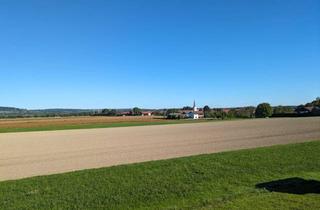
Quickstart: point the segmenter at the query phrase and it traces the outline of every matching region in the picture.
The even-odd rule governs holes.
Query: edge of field
[[[41,131],[67,130],[84,129],[108,128],[122,127],[143,126],[162,125],[179,124],[196,123],[215,122],[219,120],[208,120],[204,119],[202,120],[171,120],[155,121],[143,122],[135,121],[129,122],[131,121],[125,122],[116,122],[94,123],[89,123],[75,124],[53,125],[48,125],[42,126],[42,125],[35,127],[0,127],[0,133],[26,132]]]
[[[317,209],[320,205],[320,190],[316,187],[320,187],[320,157],[318,153],[320,146],[320,140],[307,142],[233,151],[146,162],[95,169],[91,169],[52,175],[28,178],[17,180],[0,182],[0,208],[11,209],[46,209],[50,208],[83,209],[109,208],[114,209],[245,209]],[[264,187],[258,187],[267,185],[279,187],[271,191]]]

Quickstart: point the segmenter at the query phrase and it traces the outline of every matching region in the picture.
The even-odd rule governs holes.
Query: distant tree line
[[[32,113],[5,113],[7,114],[2,113],[0,114],[0,118],[28,118],[53,117],[64,117],[81,116],[88,116],[93,115],[93,112],[83,112],[79,113],[36,113],[38,114]]]
[[[105,116],[117,116],[117,111],[114,109],[103,109],[99,114],[99,112],[94,115]]]
[[[180,109],[175,109],[171,108],[173,109],[167,109],[165,113],[166,118],[169,119],[182,119],[183,117],[180,113]],[[183,107],[182,110],[190,110],[189,107]]]
[[[320,99],[319,97],[311,102],[297,106],[277,106],[273,107],[268,103],[262,103],[255,107],[251,106],[247,107],[233,108],[221,109],[223,108],[211,108],[206,105],[199,111],[202,111],[205,118],[222,119],[245,118],[256,118],[279,117],[299,117],[320,116]],[[10,107],[0,107],[0,118],[17,118],[40,117],[56,117],[79,116],[120,116],[124,114],[118,110],[114,109],[91,110],[71,109],[57,109],[35,110],[29,110]],[[186,117],[181,114],[192,110],[191,106],[186,106],[179,109],[170,109],[152,110],[154,116],[165,116],[169,119],[180,119]],[[137,116],[141,116],[143,113],[142,109],[138,107],[134,107],[132,110],[126,111],[126,115]]]
[[[250,106],[250,107],[233,108],[227,109],[212,109],[208,106],[204,106],[203,110],[205,118],[228,119],[237,118],[256,118],[279,117],[299,117],[316,116],[320,116],[320,98],[318,97],[317,99],[311,102],[304,105],[300,105],[296,107],[290,106],[279,106],[273,107],[268,103],[262,103],[255,107]]]
[[[252,106],[235,108],[211,108],[207,105],[200,109],[203,113],[204,118],[215,119],[229,119],[240,118],[244,119],[255,118],[283,117],[299,117],[316,116],[320,116],[320,98],[317,99],[309,103],[295,107],[293,106],[278,106],[272,107],[269,103],[263,102],[265,103],[261,103],[256,107]],[[193,109],[189,106],[184,107],[179,109],[168,109],[164,112],[167,119],[181,119],[186,117],[185,112]]]
[[[205,106],[203,109],[205,119],[206,118],[227,119],[238,118],[250,118],[254,117],[254,115],[255,107],[245,107],[239,108],[221,109],[212,109],[208,106]]]
[[[98,111],[96,112],[91,115],[98,116],[119,116],[124,115],[120,112],[119,112],[115,109],[102,109],[104,110]],[[139,107],[134,107],[133,109],[129,111],[126,115],[135,116],[141,116],[142,114],[142,109],[138,108]]]
[[[283,106],[275,107],[278,109],[274,109],[273,117],[305,117],[316,116],[320,116],[320,99],[319,97],[314,100],[303,105],[303,104],[300,105],[294,108],[295,107],[281,107]]]

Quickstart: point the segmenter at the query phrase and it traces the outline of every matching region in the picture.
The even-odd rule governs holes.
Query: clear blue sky
[[[207,104],[213,107],[226,107],[250,105],[256,105],[261,102],[269,102],[273,105],[286,104],[294,105],[307,102],[320,95],[320,0],[249,0],[192,0],[89,0],[83,1],[73,0],[32,0],[28,1],[14,0],[0,0],[0,106],[13,106],[27,108],[45,108],[54,107],[77,108],[114,108],[138,106],[148,108],[191,106],[194,98],[200,107]]]

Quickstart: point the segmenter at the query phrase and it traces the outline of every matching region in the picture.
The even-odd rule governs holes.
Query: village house
[[[204,116],[204,115],[203,111],[198,109],[196,106],[195,100],[193,104],[193,109],[191,110],[184,110],[183,113],[186,117],[186,118],[195,119],[195,120],[201,118],[205,117]]]
[[[142,116],[152,116],[152,112],[148,111],[144,111],[146,112],[142,112]]]

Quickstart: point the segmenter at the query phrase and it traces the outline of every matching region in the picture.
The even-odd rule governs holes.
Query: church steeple
[[[195,100],[194,99],[193,107],[193,111],[196,112],[199,110],[197,109]]]

